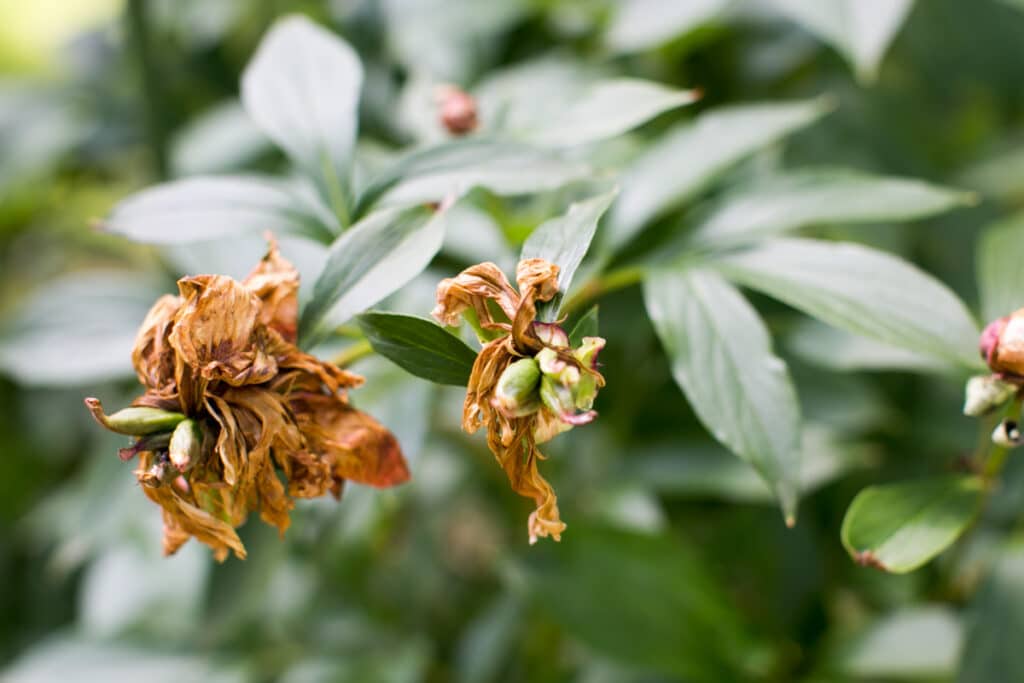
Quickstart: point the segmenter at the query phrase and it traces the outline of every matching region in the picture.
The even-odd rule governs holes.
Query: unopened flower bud
[[[577,414],[577,403],[573,388],[560,382],[545,374],[542,377],[540,385],[540,397],[545,406],[563,422],[574,426],[589,423],[596,417],[596,413],[591,410]]]
[[[493,405],[508,417],[518,417],[528,415],[537,411],[541,405],[537,391],[541,376],[540,369],[536,360],[532,358],[524,358],[510,364],[500,376],[494,392]]]
[[[108,429],[117,433],[136,436],[142,436],[170,431],[186,417],[181,413],[148,407],[129,407],[108,416],[104,414],[100,401],[95,398],[85,398],[85,404],[97,422]]]
[[[168,450],[169,459],[180,473],[187,472],[198,460],[201,454],[202,432],[198,423],[190,419],[185,419],[177,425],[170,439]]]
[[[1012,314],[989,323],[982,333],[979,346],[982,357],[994,372],[1012,376],[1024,377],[1024,309],[1020,309]]]
[[[1016,391],[1016,387],[992,375],[978,375],[970,378],[966,385],[963,411],[965,415],[976,417],[988,414],[1010,399]]]
[[[1014,448],[1020,445],[1024,440],[1020,431],[1018,422],[1014,420],[1007,419],[1000,422],[996,427],[992,435],[992,441],[997,445],[1006,448]]]
[[[474,131],[478,125],[477,108],[476,101],[471,95],[456,87],[451,85],[441,87],[438,92],[440,111],[440,120],[445,129],[452,135],[461,136]]]

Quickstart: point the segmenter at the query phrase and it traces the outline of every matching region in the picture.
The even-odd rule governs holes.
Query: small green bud
[[[142,436],[170,431],[186,417],[181,413],[148,407],[131,407],[123,409],[109,416],[104,414],[100,401],[95,398],[85,398],[85,404],[97,422],[106,428],[117,433],[135,436]]]
[[[965,388],[965,400],[963,410],[965,415],[976,417],[988,414],[1010,399],[1016,391],[1016,387],[1000,379],[994,375],[980,375],[969,378]]]
[[[524,358],[510,364],[503,372],[499,379],[494,392],[493,405],[508,417],[519,417],[531,414],[540,408],[540,404],[537,390],[541,375],[537,361],[532,358]]]
[[[1018,423],[1014,420],[1007,419],[1000,422],[996,427],[992,435],[992,441],[997,445],[1006,448],[1014,448],[1021,445],[1024,441]]]
[[[170,439],[168,451],[170,460],[180,473],[187,472],[198,460],[200,456],[203,435],[200,426],[195,420],[185,419],[177,425]]]

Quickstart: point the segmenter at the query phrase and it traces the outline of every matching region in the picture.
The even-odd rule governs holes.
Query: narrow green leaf
[[[407,209],[387,209],[374,212],[344,233],[332,245],[323,271],[315,284],[312,298],[305,308],[301,317],[300,335],[305,346],[319,341],[330,330],[394,292],[426,268],[441,246],[444,235],[444,212],[436,212],[426,207],[414,207]]]
[[[599,309],[597,305],[594,305],[578,320],[569,335],[570,342],[571,346],[576,347],[582,344],[583,337],[594,337],[599,336]]]
[[[914,0],[886,0],[882,2],[868,2],[864,0],[817,0],[810,2],[803,0],[770,0],[779,10],[833,46],[854,66],[859,79],[870,82],[876,78],[879,65],[887,49],[908,15]]]
[[[612,250],[619,248],[635,236],[648,221],[681,204],[703,189],[725,170],[748,155],[817,120],[829,109],[825,101],[817,99],[797,102],[746,105],[713,110],[703,114],[692,122],[677,127],[662,137],[626,171],[620,182],[622,191],[610,215],[608,230],[604,237],[606,246]]]
[[[767,294],[837,327],[915,352],[933,355],[970,368],[980,366],[977,350],[978,328],[959,298],[944,285],[913,265],[892,255],[859,245],[787,238],[773,240],[720,258],[715,266],[732,280]]]
[[[1021,266],[1021,255],[1024,251],[1024,213],[986,228],[979,241],[976,266],[984,320],[989,321],[1007,315],[1024,306],[1024,270]]]
[[[1024,681],[1024,651],[1020,646],[1019,636],[1024,630],[1024,548],[1018,544],[1001,550],[989,574],[982,582],[967,611],[967,635],[957,683],[989,683],[997,681]]]
[[[655,271],[644,281],[644,298],[648,314],[671,362],[672,374],[701,421],[716,438],[756,469],[774,491],[789,522],[795,519],[800,473],[800,417],[797,396],[785,362],[772,353],[770,337],[757,313],[735,289],[712,271],[691,270],[687,271]]]
[[[983,483],[977,476],[952,475],[911,482],[869,487],[860,492],[852,502],[843,521],[841,536],[845,548],[858,563],[894,573],[906,573],[920,567],[954,543],[978,513],[981,504]]]
[[[413,316],[381,312],[368,312],[357,316],[358,324],[371,343],[375,351],[412,374],[436,383],[463,386],[467,385],[477,353],[462,341],[432,321]]]
[[[562,298],[569,289],[574,275],[588,250],[601,217],[607,211],[618,192],[617,188],[605,193],[571,205],[565,214],[547,221],[534,230],[523,245],[520,259],[542,258],[559,266],[558,293],[555,298],[539,307],[539,313],[542,319],[551,320],[555,318]]]
[[[526,140],[541,146],[565,148],[596,142],[624,133],[666,111],[693,103],[700,97],[699,91],[673,89],[657,83],[636,79],[620,78],[599,81],[590,86],[572,103],[543,125],[525,132]]]
[[[656,47],[671,40],[685,36],[701,28],[717,18],[735,0],[688,0],[684,2],[666,2],[662,0],[624,0],[613,5],[614,10],[609,21],[605,41],[609,48],[616,52],[634,52]]]
[[[754,655],[744,627],[715,580],[690,547],[674,538],[573,525],[559,544],[548,544],[531,555],[526,586],[539,607],[547,611],[552,619],[604,657],[701,683],[748,679],[744,672]]]
[[[355,51],[339,37],[302,16],[293,15],[278,20],[265,36],[242,76],[241,93],[243,105],[254,122],[273,140],[284,149],[291,159],[313,177],[323,180],[330,188],[340,188],[348,176],[358,125],[358,101],[363,79],[363,68]]]
[[[827,170],[793,173],[773,178],[767,182],[726,197],[694,230],[691,240],[703,244],[722,244],[749,241],[815,224],[908,221],[926,217],[968,204],[974,199],[972,194],[950,189],[911,179],[871,175],[852,172]]]
[[[522,143],[503,142],[481,138],[469,138],[446,142],[410,153],[380,175],[372,179],[362,191],[356,204],[354,215],[359,218],[377,203],[393,206],[442,201],[451,194],[461,194],[475,187],[482,187],[500,195],[518,195],[554,189],[590,174],[591,170],[587,164],[563,159],[551,151],[532,148]]]
[[[330,241],[338,228],[335,218],[310,193],[304,197],[301,188],[275,179],[255,176],[202,176],[160,184],[132,195],[117,204],[102,226],[106,230],[139,242],[158,244],[176,244],[210,240],[247,233],[259,234],[267,230],[303,235],[319,241]]]

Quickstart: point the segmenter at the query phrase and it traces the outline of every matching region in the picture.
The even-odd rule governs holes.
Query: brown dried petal
[[[558,266],[540,258],[524,259],[517,266],[517,283],[521,299],[513,320],[512,337],[519,352],[535,352],[545,347],[533,326],[536,316],[536,304],[553,298],[558,290]]]
[[[173,553],[183,543],[182,534],[189,534],[213,549],[215,558],[220,562],[225,559],[229,550],[233,550],[236,556],[243,560],[246,556],[245,548],[232,526],[214,517],[209,513],[181,498],[171,487],[162,486],[155,488],[143,487],[144,494],[162,507],[165,513],[165,529],[170,529],[165,535],[164,548],[167,553]]]
[[[132,362],[140,382],[151,391],[163,396],[172,396],[176,390],[174,373],[175,369],[174,353],[168,342],[168,338],[173,327],[175,317],[183,301],[181,297],[170,295],[161,296],[147,314],[137,334],[132,353]]]
[[[508,323],[515,317],[519,304],[520,298],[498,266],[490,262],[485,262],[466,269],[453,278],[442,280],[437,289],[437,304],[432,313],[435,318],[444,325],[450,326],[459,324],[461,314],[468,308],[473,308],[480,323],[485,329],[502,330],[509,330]],[[495,302],[508,320],[495,320],[493,313],[487,305],[488,301]]]
[[[251,271],[242,284],[255,294],[263,302],[257,321],[278,332],[284,340],[293,344],[297,342],[299,274],[292,264],[280,255],[277,242],[269,233],[267,239],[269,246],[268,252],[257,266]]]

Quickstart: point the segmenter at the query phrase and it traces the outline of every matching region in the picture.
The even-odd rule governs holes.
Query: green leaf
[[[555,189],[591,173],[590,167],[580,162],[565,160],[551,151],[536,149],[520,143],[501,142],[478,137],[447,142],[410,153],[385,172],[371,180],[359,196],[354,215],[360,217],[378,202],[393,206],[442,201],[451,194],[460,195],[478,186],[500,195],[519,195]]]
[[[776,298],[832,325],[900,348],[931,355],[971,368],[980,367],[977,351],[978,329],[966,308],[957,296],[944,285],[913,265],[887,253],[853,244],[789,238],[773,240],[720,258],[715,266],[732,280]]]
[[[330,241],[339,227],[330,212],[311,196],[303,196],[300,189],[274,179],[254,176],[211,176],[191,178],[160,184],[130,196],[118,203],[103,224],[104,229],[139,242],[158,244],[173,244],[212,240],[223,237],[247,233],[259,234],[267,230],[304,235],[320,241]]]
[[[620,181],[621,194],[610,215],[609,229],[604,238],[609,249],[617,249],[633,238],[648,221],[682,204],[703,189],[723,172],[741,159],[820,118],[829,109],[824,100],[818,99],[788,103],[757,104],[724,108],[704,113],[692,122],[677,127],[662,137],[626,171]]]
[[[357,316],[358,324],[371,343],[375,351],[415,376],[437,383],[463,386],[467,385],[477,353],[462,341],[432,321],[413,316],[380,312],[368,312]]]
[[[605,42],[614,52],[632,52],[648,49],[686,35],[704,26],[718,17],[735,0],[688,0],[684,2],[666,2],[662,0],[624,0],[614,4],[614,11],[609,21]]]
[[[713,272],[698,270],[653,271],[644,281],[644,298],[648,314],[670,360],[672,373],[700,420],[717,439],[754,467],[775,492],[789,524],[794,521],[798,496],[800,468],[800,417],[797,396],[785,363],[772,352],[769,335],[758,315],[739,292]]]
[[[984,320],[989,321],[1007,315],[1024,306],[1024,268],[1021,268],[1020,256],[1024,247],[1024,213],[985,228],[979,240],[976,266]]]
[[[805,171],[776,177],[767,182],[726,197],[694,230],[692,240],[701,244],[722,244],[749,241],[811,225],[830,223],[861,223],[914,220],[947,211],[955,207],[969,204],[973,198],[972,194],[937,186],[917,180],[839,171]]]
[[[547,221],[534,230],[523,245],[520,259],[542,258],[559,266],[558,295],[538,308],[541,319],[550,320],[555,319],[562,298],[569,289],[574,275],[589,248],[599,222],[619,191],[614,189],[605,193],[571,205],[565,214]]]
[[[978,476],[951,475],[912,482],[869,487],[860,492],[852,502],[843,521],[841,535],[843,544],[851,556],[859,563],[893,573],[907,573],[923,565],[955,542],[978,513],[982,498],[983,483]]]
[[[180,177],[230,172],[242,168],[259,157],[272,147],[270,142],[260,129],[256,126],[237,100],[229,99],[202,113],[176,133],[171,150],[171,167],[175,176]]]
[[[526,140],[541,146],[564,148],[596,142],[624,133],[666,111],[696,102],[700,95],[699,91],[674,89],[653,82],[636,79],[620,78],[596,82],[550,120],[538,127],[524,132]]]
[[[674,538],[573,525],[559,544],[550,544],[531,553],[527,587],[538,605],[548,612],[551,618],[604,657],[677,676],[688,681],[703,682],[749,679],[741,673],[754,657],[743,626],[704,564],[689,547]]]
[[[143,274],[121,271],[70,273],[29,294],[0,331],[0,370],[22,384],[52,386],[85,385],[132,375],[131,352],[138,329],[154,301],[165,291],[161,284]]]
[[[812,319],[804,319],[796,324],[787,339],[787,348],[801,359],[820,367],[845,372],[863,370],[882,371],[907,370],[925,373],[946,372],[959,367],[939,358],[897,347],[831,327]]]
[[[862,0],[817,0],[810,2],[803,0],[769,0],[779,10],[833,46],[854,66],[860,80],[870,82],[876,78],[879,65],[887,49],[908,15],[914,0],[888,0],[884,2],[866,2]]]
[[[443,243],[445,214],[426,207],[415,207],[407,209],[386,209],[372,213],[340,236],[331,247],[325,267],[315,284],[312,298],[303,311],[300,327],[300,336],[306,346],[320,340],[334,327],[343,323],[356,314],[375,304],[407,283],[427,267]]]
[[[331,192],[339,191],[348,177],[358,126],[358,102],[363,79],[363,68],[355,51],[339,37],[302,16],[294,15],[279,19],[264,37],[242,76],[241,93],[243,105],[254,122],[273,140],[282,147],[291,159],[313,177],[323,181]]]
[[[1018,544],[1001,550],[1000,554],[972,600],[967,612],[967,635],[957,683],[989,683],[993,681],[1013,681],[1024,680],[1024,655],[1019,642],[1019,634],[1024,632],[1024,549]]]
[[[584,337],[594,337],[599,336],[599,309],[597,305],[594,305],[579,319],[569,334],[570,344],[573,347],[577,347],[581,344]]]
[[[946,606],[926,605],[899,609],[872,622],[854,638],[844,639],[841,649],[829,659],[835,663],[835,668],[843,674],[859,679],[910,680],[948,680],[955,670],[963,643],[963,629],[957,614]]]

